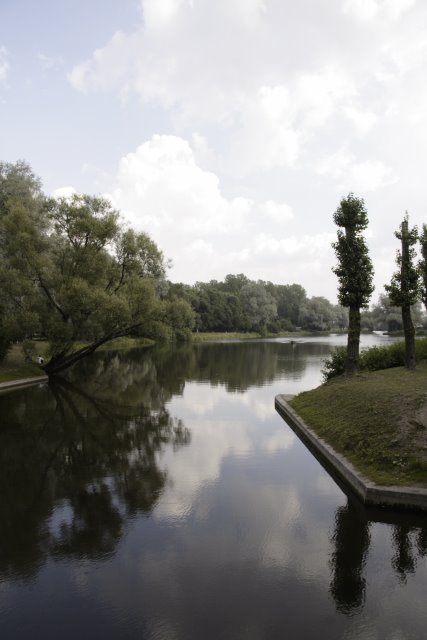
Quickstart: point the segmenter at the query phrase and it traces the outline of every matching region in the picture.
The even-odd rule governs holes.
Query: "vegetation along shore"
[[[289,402],[292,407],[315,433],[348,459],[361,473],[377,484],[405,486],[427,486],[427,339],[419,339],[417,343],[417,359],[419,363],[416,371],[397,365],[404,360],[404,343],[397,343],[387,347],[375,348],[362,352],[360,373],[353,376],[341,375],[331,377],[331,358],[324,370],[324,375],[330,379],[318,388],[301,393]]]

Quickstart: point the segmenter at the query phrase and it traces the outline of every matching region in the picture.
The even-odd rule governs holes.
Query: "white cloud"
[[[106,45],[95,50],[91,57],[73,68],[68,77],[74,88],[84,92],[99,90],[114,91],[128,100],[137,95],[142,103],[159,106],[167,113],[178,135],[187,138],[197,130],[192,144],[198,161],[231,178],[239,180],[280,169],[302,170],[324,151],[324,135],[328,141],[343,135],[350,145],[382,124],[381,116],[392,102],[390,91],[398,95],[400,82],[416,52],[418,60],[425,60],[420,28],[411,26],[415,33],[405,39],[394,30],[395,18],[411,13],[415,0],[347,0],[340,8],[331,6],[319,8],[307,0],[297,7],[275,0],[223,0],[213,3],[207,0],[141,0],[143,20],[133,33],[116,32]],[[343,12],[382,26],[376,34],[362,24],[356,28],[343,19]],[[368,161],[386,164],[386,158],[380,157]],[[367,91],[375,91],[375,101],[369,100]],[[308,48],[304,44],[308,36],[312,45]],[[363,167],[358,167],[356,176],[363,174]],[[364,180],[374,186],[379,180]]]
[[[226,458],[231,455],[246,456],[260,450],[273,453],[290,449],[296,441],[296,435],[289,429],[272,430],[269,421],[275,412],[271,398],[265,400],[255,394],[229,394],[223,385],[213,386],[197,383],[186,383],[184,398],[174,399],[168,407],[173,413],[176,411],[185,416],[184,420],[192,435],[192,447],[182,448],[177,452],[169,450],[162,454],[160,465],[164,468],[174,468],[174,482],[165,499],[161,498],[156,509],[156,517],[161,518],[179,517],[189,512],[201,488],[216,481],[221,473],[221,468]],[[240,416],[254,416],[265,425],[261,437],[257,429],[252,430],[248,424],[248,419]],[[219,406],[223,411],[224,403],[227,403],[227,420],[212,419]],[[237,420],[231,416],[238,416]]]
[[[182,5],[186,4],[191,7],[191,4],[185,0],[146,0],[142,4],[144,21],[147,28],[155,30],[165,29],[171,23],[178,13]]]
[[[378,120],[378,116],[370,110],[361,110],[354,106],[346,106],[344,110],[345,115],[353,122],[358,130],[362,134],[367,134],[375,125]]]
[[[141,111],[144,144],[123,158],[111,191],[116,203],[133,223],[148,231],[175,264],[170,277],[187,281],[220,278],[227,272],[245,271],[249,277],[301,282],[309,291],[333,297],[337,286],[330,271],[329,239],[333,212],[343,194],[353,191],[375,209],[375,225],[392,238],[397,210],[423,208],[422,170],[427,131],[424,124],[427,96],[423,83],[427,61],[426,5],[415,0],[347,0],[325,3],[308,0],[292,3],[288,0],[141,0],[141,22],[131,32],[118,31],[69,72],[71,86],[85,93],[89,102],[92,92],[101,91]],[[164,131],[175,135],[154,135]]]
[[[352,15],[358,19],[366,21],[372,21],[378,18],[385,19],[389,19],[396,21],[400,19],[404,13],[408,11],[416,4],[417,0],[347,0],[344,4],[343,11]]]
[[[74,67],[67,77],[72,86],[79,91],[86,92],[90,89],[103,90],[113,87],[119,83],[124,83],[123,92],[126,88],[126,76],[132,64],[136,61],[139,54],[138,42],[138,38],[133,35],[128,35],[118,31],[113,36],[109,45],[101,49],[96,49],[93,54],[92,58]]]
[[[156,135],[121,160],[110,198],[134,227],[147,231],[160,246],[167,257],[171,258],[174,266],[170,278],[190,282],[224,277],[228,273],[247,272],[255,277],[275,280],[279,279],[278,255],[283,268],[287,269],[287,278],[296,281],[292,266],[285,261],[294,258],[300,269],[326,259],[330,251],[331,233],[311,234],[289,233],[296,214],[288,203],[269,200],[259,202],[243,196],[228,197],[222,193],[218,177],[213,173],[202,169],[197,163],[191,145],[181,137]],[[306,279],[311,277],[306,269]]]
[[[44,69],[49,70],[54,68],[63,64],[63,60],[61,57],[57,57],[49,56],[40,52],[37,54],[37,58],[40,64]]]
[[[2,46],[1,48],[0,46],[0,82],[4,81],[7,79],[10,67],[8,60],[8,52],[6,48]]]
[[[367,160],[358,162],[352,154],[347,151],[344,146],[330,156],[323,158],[318,164],[316,169],[319,174],[330,178],[336,182],[335,189],[341,192],[349,192],[364,193],[374,191],[388,185],[395,183],[398,179],[392,168],[386,166],[383,162],[375,160]]]
[[[140,226],[146,226],[156,229],[170,230],[173,236],[198,237],[215,233],[223,234],[241,228],[246,222],[250,213],[254,208],[254,202],[240,197],[228,200],[220,193],[218,177],[212,173],[201,169],[196,163],[193,152],[188,142],[175,136],[164,136],[154,135],[151,140],[138,147],[135,153],[129,154],[121,160],[119,169],[118,186],[112,195],[114,201],[118,203],[132,222]]]
[[[292,236],[283,238],[278,238],[274,236],[262,233],[255,239],[255,254],[265,254],[272,257],[277,255],[290,256],[295,256],[304,260],[323,257],[330,252],[331,243],[335,238],[334,234],[328,233],[323,233],[315,235]]]
[[[363,193],[373,191],[396,182],[398,179],[391,168],[386,166],[383,162],[367,160],[367,161],[356,163],[350,166],[348,173],[339,186],[340,191],[354,191],[358,193]]]
[[[287,222],[293,218],[293,213],[292,209],[288,204],[284,203],[279,204],[271,200],[269,200],[259,206],[260,213],[268,218],[280,223]]]
[[[70,186],[64,186],[66,187],[61,187],[54,190],[51,195],[55,198],[62,198],[69,199],[78,192],[76,190],[74,187]]]

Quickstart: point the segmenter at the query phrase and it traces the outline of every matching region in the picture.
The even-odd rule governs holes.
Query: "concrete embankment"
[[[8,391],[22,387],[30,386],[41,383],[44,383],[48,381],[48,376],[44,375],[42,376],[38,376],[30,378],[20,379],[8,381],[0,383],[0,392]]]
[[[275,399],[276,410],[323,464],[329,470],[341,480],[352,490],[356,493],[362,502],[367,505],[427,511],[427,489],[416,487],[384,486],[377,485],[365,477],[343,456],[335,451],[330,445],[320,438],[314,432],[291,407],[288,403],[290,396],[278,395]]]

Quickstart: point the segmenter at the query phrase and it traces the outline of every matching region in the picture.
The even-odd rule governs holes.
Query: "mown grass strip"
[[[401,367],[373,372],[364,372],[352,378],[342,377],[336,378],[316,389],[305,392],[292,399],[289,404],[317,434],[351,462],[365,475],[377,484],[392,485],[414,485],[427,486],[427,365],[423,363],[414,371],[409,371]]]

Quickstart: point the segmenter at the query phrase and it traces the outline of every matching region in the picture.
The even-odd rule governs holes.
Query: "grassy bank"
[[[305,331],[297,331],[291,332],[286,332],[261,334],[256,332],[214,332],[192,333],[192,339],[194,343],[230,340],[249,340],[267,338],[276,338],[283,337],[293,339],[293,338],[323,335],[329,335],[329,332],[320,332],[316,333]]]
[[[192,333],[192,341],[196,343],[205,342],[228,340],[247,340],[256,339],[261,337],[259,333],[253,332],[244,333],[234,332],[205,332],[201,333]]]
[[[408,371],[402,367],[372,372],[364,372],[352,378],[339,377],[313,390],[299,394],[289,403],[313,430],[336,450],[344,455],[366,476],[378,484],[391,485],[418,485],[427,486],[427,365],[424,361],[415,371]]]
[[[0,364],[0,383],[9,381],[34,377],[44,375],[44,373],[36,363],[25,362],[24,356],[22,350],[21,345],[13,345],[9,351],[6,357]],[[40,350],[40,355],[43,355],[43,349]]]
[[[9,351],[4,361],[0,363],[0,383],[15,380],[29,378],[44,375],[44,373],[36,363],[36,357],[40,355],[46,358],[48,353],[48,344],[43,341],[34,341],[31,346],[34,354],[32,362],[26,362],[21,344],[14,344]],[[149,346],[155,343],[154,341],[140,338],[119,338],[100,347],[99,351],[118,350],[124,350]],[[76,349],[85,345],[83,344],[76,344]]]

